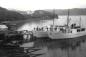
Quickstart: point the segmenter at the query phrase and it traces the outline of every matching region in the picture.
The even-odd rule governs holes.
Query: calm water
[[[82,41],[79,44],[76,44],[75,46],[71,46],[73,42],[74,43],[73,41],[72,43],[70,43],[72,41],[72,39],[70,40],[70,39],[63,39],[63,40],[37,39],[37,40],[35,40],[34,42],[31,43],[31,45],[29,45],[29,43],[28,42],[26,46],[34,46],[36,48],[41,50],[36,51],[35,52],[31,52],[35,54],[42,54],[43,55],[37,56],[37,57],[85,57],[86,55],[85,53],[86,53],[86,42],[82,42]],[[77,40],[77,39],[76,40]],[[75,41],[76,42],[76,41]],[[32,43],[33,43],[33,44]]]

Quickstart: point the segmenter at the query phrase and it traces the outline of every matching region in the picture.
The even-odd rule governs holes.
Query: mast
[[[81,15],[80,17],[80,24],[79,24],[81,28]]]
[[[69,10],[68,8],[68,12],[67,21],[67,26],[69,29],[69,20],[70,22],[69,17]]]
[[[55,24],[54,23],[55,13],[55,9],[53,9],[53,27]]]

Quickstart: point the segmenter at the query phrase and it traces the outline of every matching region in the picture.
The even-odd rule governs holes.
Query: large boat
[[[64,33],[64,31],[58,31],[60,32],[54,31],[50,32],[52,31],[48,32],[48,34],[49,38],[54,39],[60,39],[69,38],[73,38],[82,36],[86,36],[86,29],[84,28],[77,28],[73,29],[66,29]]]
[[[69,12],[68,12],[67,25],[62,27],[57,27],[59,28],[59,32],[55,31],[52,31],[48,32],[48,34],[49,38],[54,39],[61,39],[72,38],[85,37],[86,37],[86,29],[81,27],[81,26],[82,25],[76,26],[76,24],[71,24],[73,25],[69,26]],[[81,21],[81,17],[80,20]],[[81,24],[81,22],[79,23]]]

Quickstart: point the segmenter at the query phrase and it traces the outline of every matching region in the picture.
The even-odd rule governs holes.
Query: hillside
[[[50,12],[42,10],[37,10],[32,14],[33,16],[33,17],[37,18],[50,19],[54,18],[54,17],[58,18],[58,15],[56,14],[54,14]]]
[[[68,9],[55,9],[55,13],[54,14],[53,9],[45,10],[37,10],[33,12],[35,13],[30,14],[26,14],[27,12],[22,11],[10,10],[0,7],[0,22],[5,21],[16,21],[20,20],[18,21],[23,20],[34,20],[32,21],[37,20],[53,19],[54,17],[58,18],[58,15],[67,15],[68,13]],[[75,9],[70,9],[69,13],[70,11],[70,15],[86,15],[86,8],[73,8]],[[20,14],[23,12],[25,14]]]
[[[15,11],[8,10],[4,8],[0,7],[0,22],[3,21],[12,21],[19,20],[23,20],[27,18],[25,17],[21,14]]]
[[[69,11],[71,16],[72,15],[86,15],[86,8],[73,8],[75,9],[70,9]],[[68,9],[55,9],[55,13],[59,15],[67,15],[68,13]],[[44,11],[52,12],[53,14],[53,10],[49,9],[50,10],[46,10]]]

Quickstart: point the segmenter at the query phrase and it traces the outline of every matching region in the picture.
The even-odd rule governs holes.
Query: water
[[[35,54],[42,54],[43,55],[37,56],[37,57],[85,57],[86,56],[85,52],[86,53],[86,42],[80,42],[80,45],[71,46],[71,44],[70,41],[73,41],[68,39],[63,39],[63,40],[37,39],[33,42],[34,43],[31,47],[33,46],[34,47],[40,49],[41,50],[35,51],[35,52],[31,52]],[[27,44],[28,47],[29,43]],[[32,42],[31,42],[32,43]],[[29,46],[30,47],[30,46]]]
[[[34,29],[34,27],[38,27],[36,26],[40,27],[45,26],[49,26],[53,24],[53,19],[51,20],[40,20],[39,22],[37,21],[33,21],[32,23],[30,22],[31,23],[27,22],[17,29],[20,30],[29,30],[30,31]],[[80,25],[82,26],[80,27],[85,27],[86,29],[86,24],[85,26],[86,22],[86,15],[81,15],[77,16],[70,16],[69,18],[70,20],[69,25],[73,24],[71,23],[77,23],[75,24]],[[54,24],[57,25],[63,25],[67,24],[67,16],[59,16],[59,18],[58,19],[54,19]],[[79,23],[81,22],[81,24]],[[80,20],[81,18],[81,21]]]

